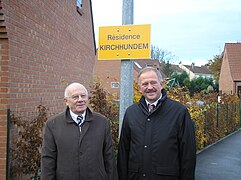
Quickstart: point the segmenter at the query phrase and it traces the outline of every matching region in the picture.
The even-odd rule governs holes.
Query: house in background
[[[106,90],[114,96],[114,98],[119,99],[120,93],[120,73],[121,61],[119,60],[96,60],[94,67],[94,73],[93,71],[94,77],[94,79],[101,82]]]
[[[219,87],[220,93],[232,94],[235,93],[240,95],[241,93],[241,43],[225,43],[224,50],[224,54],[222,63],[221,68],[219,80]]]
[[[0,0],[0,45],[1,49],[0,58],[0,127],[1,131],[0,138],[0,179],[7,179],[8,170],[7,165],[9,161],[7,144],[9,140],[8,131],[10,119],[9,112],[13,113],[17,118],[21,112],[21,117],[27,117],[29,120],[31,115],[37,110],[37,106],[42,105],[48,108],[51,113],[59,113],[65,109],[65,105],[63,99],[65,86],[72,82],[81,82],[88,87],[92,81],[93,73],[93,68],[96,57],[96,52],[94,32],[91,0],[72,0],[68,1],[38,0]]]
[[[212,78],[212,74],[211,73],[206,66],[200,66],[202,67],[196,66],[195,65],[193,62],[191,65],[184,65],[181,63],[180,62],[179,67],[185,71],[186,71],[189,76],[190,80],[194,80],[192,79],[200,77],[207,78]]]
[[[118,101],[120,94],[120,74],[121,60],[97,60],[95,64],[94,71],[94,77],[98,79],[103,83],[103,87],[110,93],[115,96],[115,97]],[[159,69],[163,77],[164,78],[168,77],[163,73],[163,67],[159,62],[158,60],[146,59],[136,59],[134,60],[133,61],[133,79],[136,80],[137,75],[141,69],[148,66],[153,67]],[[180,74],[184,71],[177,65],[171,65],[170,69],[174,72]]]
[[[97,77],[102,81],[103,85],[104,88],[109,92],[114,95],[116,99],[119,99],[120,93],[120,72],[121,60],[97,60],[95,64],[94,71],[94,77],[97,78]],[[170,70],[174,73],[180,74],[185,71],[189,76],[190,80],[200,77],[207,78],[212,78],[212,75],[206,66],[202,66],[200,67],[193,64],[191,66],[187,65],[184,65],[180,63],[179,65],[171,64],[170,65]],[[140,70],[145,67],[150,66],[159,69],[164,79],[168,77],[167,76],[164,72],[165,72],[165,66],[157,61],[159,60],[147,59],[136,59],[134,60],[133,61],[133,77],[135,81],[137,76],[137,75]],[[167,79],[167,81],[169,81],[173,82],[173,79]]]
[[[173,72],[174,73],[178,74],[179,75],[183,73],[185,71],[183,69],[178,66],[180,65],[172,64],[171,65],[171,69]]]
[[[119,99],[120,95],[120,76],[121,60],[97,60],[95,64],[94,71],[94,76],[95,78],[100,80],[103,84],[103,87],[109,92],[117,99]],[[154,60],[148,59],[136,59],[131,61],[133,61],[133,79],[136,80],[137,75],[140,70],[144,67],[149,66],[156,67],[157,69],[161,69],[160,68],[159,62]]]

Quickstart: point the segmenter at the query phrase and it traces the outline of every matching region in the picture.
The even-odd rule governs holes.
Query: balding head
[[[84,85],[83,85],[79,83],[75,83],[77,82],[73,83],[72,83],[66,87],[64,94],[64,97],[70,97],[71,95],[71,91],[74,91],[72,90],[80,88],[84,90],[85,90],[86,95],[88,95],[88,92]]]
[[[87,90],[82,84],[78,83],[73,83],[69,85],[68,85],[65,90],[64,97],[65,95],[64,99],[66,104],[70,109],[72,112],[78,115],[80,115],[84,113],[87,108],[89,101],[88,96],[88,92]]]

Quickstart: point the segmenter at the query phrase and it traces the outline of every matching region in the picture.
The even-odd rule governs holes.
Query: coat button
[[[147,175],[145,173],[141,175],[144,177]]]
[[[144,145],[145,150],[147,147],[147,145]]]
[[[147,120],[147,121],[151,121],[149,117]]]

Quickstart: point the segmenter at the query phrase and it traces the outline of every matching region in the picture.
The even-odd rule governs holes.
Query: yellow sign
[[[150,58],[150,26],[149,24],[147,25],[134,25],[114,26],[100,27],[99,30],[99,37],[98,56],[98,60],[106,60],[129,59],[141,59]]]

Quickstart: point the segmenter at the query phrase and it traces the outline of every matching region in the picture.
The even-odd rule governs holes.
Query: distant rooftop
[[[240,80],[241,78],[241,43],[225,43],[225,48],[228,59],[231,75],[234,81],[235,80]]]
[[[197,74],[211,74],[207,67],[205,66],[200,66],[202,67],[191,65],[192,66],[188,65],[184,65],[184,66],[194,73]]]

